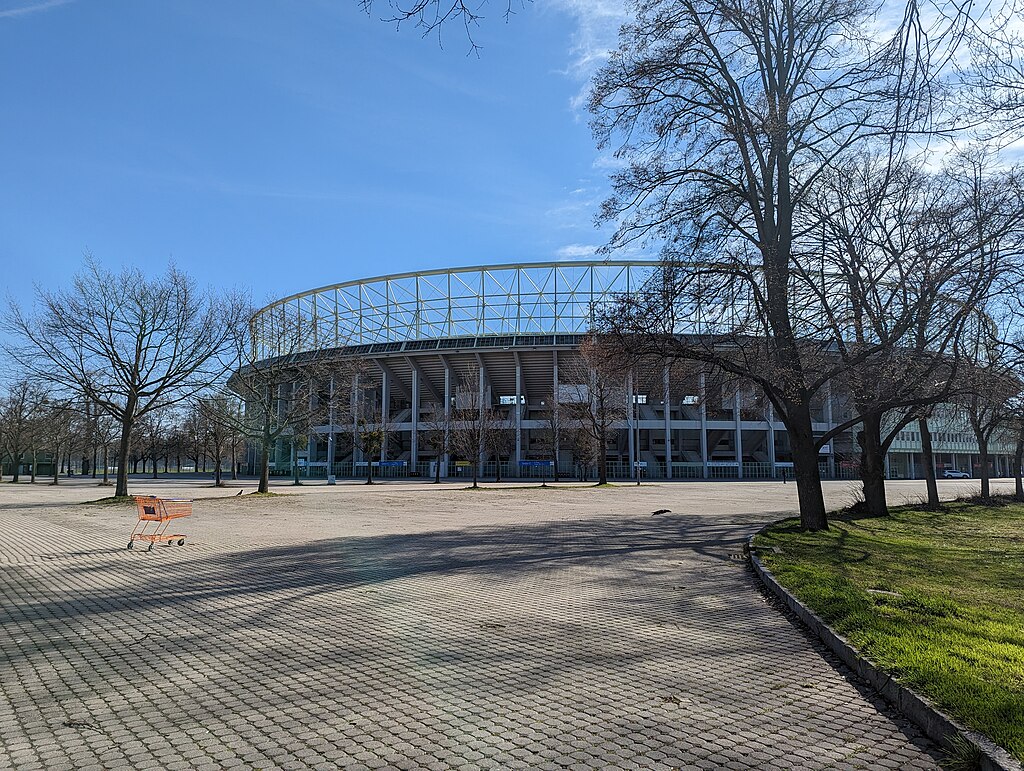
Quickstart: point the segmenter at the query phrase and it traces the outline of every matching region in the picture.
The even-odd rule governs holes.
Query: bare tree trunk
[[[1024,501],[1024,479],[1022,479],[1022,464],[1024,464],[1024,435],[1020,435],[1017,440],[1013,463],[1013,474],[1015,482],[1015,498],[1019,501]]]
[[[224,487],[222,477],[222,460],[219,454],[218,457],[214,459],[214,477],[215,487]]]
[[[260,478],[257,491],[260,493],[265,493],[269,492],[269,439],[264,438],[261,455],[260,468]]]
[[[30,483],[34,484],[36,480],[37,472],[37,450],[33,447],[31,455],[32,461],[31,466],[30,479]]]
[[[797,403],[789,406],[786,426],[789,432],[800,511],[801,525],[804,529],[814,531],[828,529],[828,526],[818,465],[818,452],[813,434],[809,404]]]
[[[50,485],[59,485],[59,470],[56,461],[53,465],[53,479]],[[59,445],[53,449],[55,456],[59,454]]]
[[[922,462],[924,466],[927,491],[927,509],[938,510],[940,506],[935,470],[934,455],[932,446],[931,435],[926,418],[920,418],[918,425],[922,440]]]
[[[495,482],[500,484],[501,478],[501,460],[500,456],[496,456],[496,467]]]
[[[862,417],[862,430],[856,435],[861,448],[860,472],[866,509],[871,516],[888,516],[885,487],[884,456],[880,435],[881,429],[881,415],[876,412],[866,412]]]
[[[601,454],[598,460],[598,485],[603,485],[608,483],[607,462],[607,448],[604,446],[601,447]]]
[[[103,485],[109,485],[109,458],[108,445],[104,443],[102,452],[103,464],[103,470],[102,481]]]
[[[981,499],[989,499],[991,495],[990,479],[991,475],[989,464],[988,439],[982,435],[979,434],[977,438],[979,453],[981,488]]]
[[[12,465],[12,482],[15,483],[19,482],[20,478],[20,469],[22,453],[18,447],[11,453]]]
[[[117,456],[117,473],[115,487],[115,497],[124,497],[128,495],[128,463],[129,463],[131,422],[127,417],[127,411],[121,425],[121,434]]]
[[[435,476],[434,483],[439,485],[441,478],[441,457],[439,454],[435,460]]]

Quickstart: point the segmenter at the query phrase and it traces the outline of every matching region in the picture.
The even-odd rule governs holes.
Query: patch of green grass
[[[834,514],[828,532],[802,533],[796,520],[785,520],[756,538],[756,545],[780,547],[782,553],[760,552],[761,559],[777,578],[866,656],[973,729],[989,736],[1024,761],[1024,504],[988,506],[957,502],[936,513],[907,508],[894,509],[889,517],[875,518],[845,513]]]

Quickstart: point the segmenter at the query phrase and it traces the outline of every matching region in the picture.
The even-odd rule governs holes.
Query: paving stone
[[[423,501],[391,518],[387,531],[365,536],[340,509],[310,525],[278,517],[242,528],[238,519],[207,523],[209,537],[190,548],[124,552],[121,523],[103,510],[87,523],[79,513],[32,507],[0,509],[0,635],[9,664],[0,691],[0,768],[203,768],[585,769],[622,768],[938,768],[935,748],[761,597],[744,565],[728,558],[769,515],[708,513],[651,518],[649,512],[594,516],[578,505],[572,517],[543,508],[479,526],[467,510],[434,516],[432,530],[419,527]],[[74,542],[77,547],[50,561],[57,544]],[[677,484],[675,496],[697,488]]]

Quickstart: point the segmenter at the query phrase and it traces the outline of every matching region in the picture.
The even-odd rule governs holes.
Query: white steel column
[[[669,369],[666,363],[663,367],[663,390],[665,446],[665,479],[672,479],[672,449],[670,384]]]
[[[704,480],[708,478],[708,454],[707,431],[707,407],[706,378],[705,373],[701,372],[699,379],[700,403],[700,421],[701,425],[700,434],[700,449],[703,467],[702,471]]]
[[[412,410],[411,419],[410,456],[410,471],[416,471],[419,460],[418,427],[420,411],[419,375],[414,367],[411,372],[411,406]]]

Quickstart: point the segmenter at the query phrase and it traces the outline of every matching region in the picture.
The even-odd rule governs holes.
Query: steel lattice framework
[[[352,345],[405,342],[413,340],[488,336],[586,333],[593,321],[595,308],[619,294],[639,289],[657,263],[647,260],[608,260],[513,264],[457,268],[399,274],[340,283],[289,296],[264,307],[253,316],[251,327],[256,359]]]

